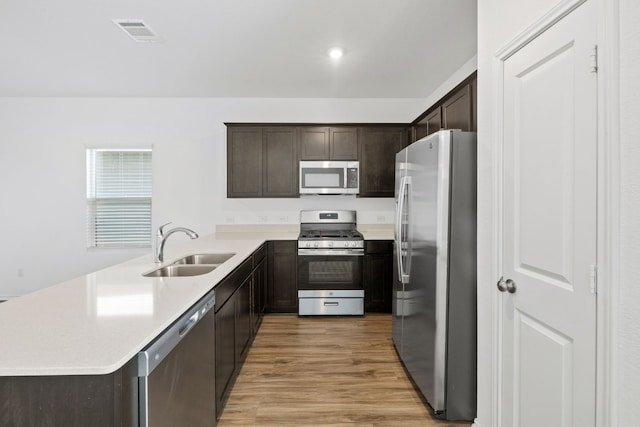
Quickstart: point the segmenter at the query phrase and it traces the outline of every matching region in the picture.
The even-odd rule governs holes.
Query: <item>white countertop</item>
[[[211,272],[200,276],[148,278],[141,275],[158,267],[151,254],[128,261],[0,304],[0,376],[51,375],[93,375],[107,374],[119,369],[240,264],[267,240],[297,240],[298,231],[275,228],[271,231],[249,230],[244,231],[222,231],[181,244],[169,241],[165,249],[165,265],[192,253],[236,253],[233,257]],[[368,240],[390,240],[393,236],[390,226],[361,230]]]

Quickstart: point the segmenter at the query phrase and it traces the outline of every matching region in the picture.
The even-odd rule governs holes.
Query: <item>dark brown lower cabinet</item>
[[[245,358],[259,327],[264,305],[264,291],[266,284],[267,261],[266,256],[266,245],[263,245],[219,284],[216,288],[216,300],[215,317],[216,327],[215,338],[216,358],[215,365],[216,371],[215,380],[216,418],[220,417],[232,388],[239,373]]]
[[[236,364],[235,323],[235,299],[231,298],[215,313],[216,330],[215,334],[216,346],[215,371],[216,409],[216,417],[219,418],[221,414],[233,384],[233,375]]]
[[[253,266],[253,257],[249,257],[220,283],[216,287],[215,320],[216,324],[215,341],[216,354],[215,367],[216,371],[215,380],[216,418],[220,417],[254,336],[254,331],[252,323],[252,308]]]
[[[249,276],[236,291],[236,323],[235,327],[236,331],[236,360],[240,366],[245,357],[252,337],[253,330],[252,326],[251,305],[251,296],[252,276]]]
[[[255,265],[252,275],[252,297],[251,295],[252,305],[251,310],[253,334],[257,334],[265,309],[265,301],[267,277],[267,261],[266,256],[253,265]],[[266,252],[266,246],[265,248],[265,254]]]
[[[393,267],[393,245],[392,241],[380,241],[366,240],[365,245],[364,276],[363,279],[365,291],[365,312],[391,313],[392,305]]]
[[[121,427],[138,426],[138,380],[136,363],[132,361],[113,373],[104,375],[44,376],[0,377],[0,426],[27,426],[50,427],[64,426]]]
[[[297,286],[297,241],[270,241],[268,244],[268,262],[269,266],[268,273],[267,300],[266,312],[277,313],[297,313],[298,309]]]

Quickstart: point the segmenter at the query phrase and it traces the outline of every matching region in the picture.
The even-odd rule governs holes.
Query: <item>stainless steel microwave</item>
[[[299,178],[300,188],[300,194],[359,194],[359,161],[300,161],[300,174]]]

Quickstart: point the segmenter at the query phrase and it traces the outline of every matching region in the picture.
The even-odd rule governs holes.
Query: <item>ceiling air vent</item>
[[[123,31],[137,42],[143,42],[147,43],[160,42],[161,38],[143,21],[138,19],[114,19],[113,22],[120,27]]]

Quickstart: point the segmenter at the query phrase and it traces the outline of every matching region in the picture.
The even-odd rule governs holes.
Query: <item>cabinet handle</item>
[[[324,306],[339,306],[339,302],[334,302],[328,301],[330,302],[325,301],[324,304]]]

